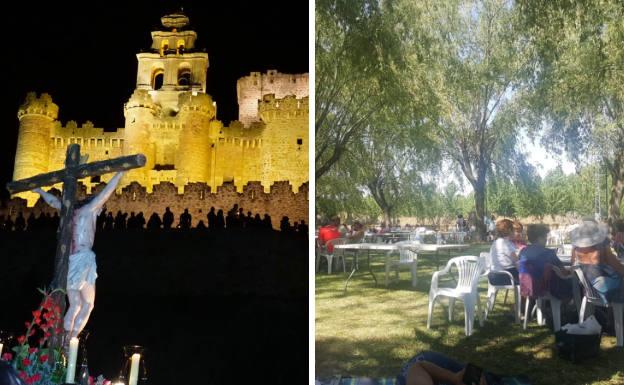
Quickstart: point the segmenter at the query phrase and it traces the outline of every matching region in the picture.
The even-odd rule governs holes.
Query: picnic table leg
[[[377,286],[377,282],[378,283],[375,275],[372,269],[371,262],[370,254],[370,250],[369,248],[367,256],[368,264],[369,271],[373,278],[375,282],[375,286]]]
[[[345,293],[346,293],[349,282],[352,277],[358,268],[358,250],[355,250],[354,254],[353,255],[353,263],[352,270],[345,283],[344,292]]]
[[[389,279],[390,261],[390,256],[391,252],[387,252],[385,256],[385,286],[387,287],[389,284]]]

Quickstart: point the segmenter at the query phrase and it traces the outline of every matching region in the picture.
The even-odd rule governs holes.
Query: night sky
[[[87,120],[108,131],[124,127],[123,106],[135,88],[137,63],[136,53],[151,46],[150,31],[161,29],[160,17],[183,7],[185,13],[190,19],[190,28],[198,33],[197,48],[206,48],[209,58],[207,91],[218,104],[218,118],[226,123],[237,118],[236,80],[252,71],[265,72],[271,68],[286,73],[308,73],[308,1],[161,1],[116,1],[48,2],[40,4],[30,1],[13,2],[10,7],[5,7],[3,20],[4,44],[1,67],[4,89],[0,112],[2,128],[0,171],[0,196],[3,200],[9,196],[4,187],[12,176],[18,129],[17,110],[29,91],[48,92],[60,109],[59,118],[64,124],[69,120],[75,120],[80,125]]]

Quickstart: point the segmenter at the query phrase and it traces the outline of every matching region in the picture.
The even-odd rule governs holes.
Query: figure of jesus
[[[95,293],[95,283],[97,276],[96,258],[92,249],[96,228],[96,221],[105,203],[114,191],[125,172],[118,172],[98,195],[76,202],[74,206],[73,217],[71,223],[72,237],[69,260],[67,282],[67,295],[69,299],[69,308],[64,318],[64,327],[67,333],[65,341],[67,345],[72,337],[77,337],[85,326],[94,307]],[[57,209],[61,210],[61,201],[55,196],[38,188],[32,191],[39,193],[48,204]]]

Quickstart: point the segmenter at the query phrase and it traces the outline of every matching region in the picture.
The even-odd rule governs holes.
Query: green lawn
[[[405,361],[421,350],[434,350],[448,355],[463,362],[471,362],[494,372],[504,374],[527,374],[536,385],[543,384],[573,385],[578,384],[624,384],[624,349],[615,347],[615,337],[603,335],[600,357],[577,366],[553,355],[554,337],[546,326],[538,326],[533,319],[525,332],[519,324],[513,324],[511,303],[514,297],[510,291],[507,305],[503,305],[504,293],[499,293],[495,308],[482,328],[476,319],[473,335],[467,338],[464,333],[463,303],[456,300],[454,321],[449,324],[447,316],[448,301],[436,302],[431,330],[426,329],[429,283],[436,266],[432,257],[424,255],[419,257],[418,288],[412,289],[409,270],[401,272],[400,280],[385,287],[383,283],[383,258],[373,258],[373,267],[380,284],[375,286],[371,275],[353,277],[345,296],[343,289],[347,275],[342,273],[327,276],[327,268],[316,276],[315,330],[316,374],[317,378],[327,378],[337,375],[384,377],[395,376]],[[477,255],[490,246],[473,246],[461,255]],[[484,283],[480,301],[484,307],[486,287]],[[441,265],[446,262],[447,258],[441,258]]]

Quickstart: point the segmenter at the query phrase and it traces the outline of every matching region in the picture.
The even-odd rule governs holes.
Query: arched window
[[[162,88],[164,81],[164,72],[162,69],[158,69],[154,71],[152,81],[152,87],[154,90],[158,90]]]
[[[191,72],[190,68],[183,67],[178,70],[178,85],[183,86],[190,86],[191,84]]]
[[[165,54],[166,54],[166,52],[169,48],[169,40],[167,39],[165,39],[161,41],[161,56]]]
[[[178,54],[180,54],[184,53],[185,45],[185,43],[183,39],[181,39],[177,41],[177,44]]]

